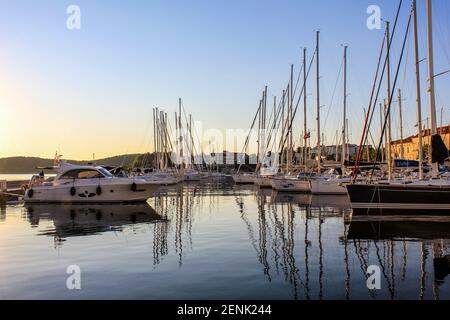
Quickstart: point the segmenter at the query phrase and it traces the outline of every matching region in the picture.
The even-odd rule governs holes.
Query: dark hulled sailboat
[[[430,103],[431,125],[432,138],[431,142],[432,154],[431,177],[424,180],[421,165],[420,179],[410,180],[405,179],[397,181],[390,180],[381,182],[355,183],[347,185],[347,189],[354,215],[387,215],[391,214],[438,215],[450,215],[450,177],[439,177],[438,166],[449,158],[449,152],[437,131],[435,102],[433,60],[433,53],[431,0],[427,0],[428,59],[429,88],[428,88]],[[417,25],[416,4],[414,0],[412,12],[414,19],[417,92],[419,123],[419,137],[421,137],[420,112],[420,81],[418,68],[417,33]],[[419,151],[421,148],[421,142],[419,142]],[[422,157],[421,150],[418,157]],[[390,108],[390,100],[388,112]]]

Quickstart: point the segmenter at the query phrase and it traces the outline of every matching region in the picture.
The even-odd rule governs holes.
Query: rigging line
[[[275,129],[278,122],[278,116],[281,115],[282,105],[282,103],[286,96],[287,92],[286,90],[284,93],[284,94],[280,100],[276,111],[276,116],[273,123],[270,127],[272,127]],[[272,134],[270,134],[268,138],[268,140],[265,147],[264,148],[264,152],[263,161],[265,160],[267,156],[267,152],[266,152],[269,148],[272,138]],[[271,148],[272,150],[276,142],[275,139],[274,139],[272,143],[272,148]],[[282,120],[280,117],[280,125]]]
[[[333,91],[331,99],[325,119],[323,126],[325,129],[327,121],[332,104],[333,104],[334,98],[338,83],[339,82],[342,69],[344,59],[342,56],[340,67],[338,73],[338,74]]]
[[[248,144],[250,135],[251,135],[252,131],[253,128],[257,118],[260,112],[262,105],[262,101],[260,101],[259,106],[256,113],[255,114],[252,124],[250,128],[249,133],[246,138],[243,148],[241,153],[244,153],[244,162],[245,164],[245,151]],[[239,173],[241,166],[242,168],[242,163],[241,163],[238,168],[237,173]]]
[[[292,119],[290,119],[290,124],[287,131],[288,133],[290,129],[291,130],[293,124],[293,120],[295,117],[300,101],[302,94],[306,94],[302,91],[304,91],[304,87],[303,85],[297,101],[296,106],[292,115]],[[317,52],[316,53],[317,49],[316,49],[311,59],[306,76],[306,79],[308,79],[311,68],[315,57]],[[284,150],[284,144],[286,143],[287,137],[288,136],[286,132],[286,134],[281,149],[281,154]]]
[[[374,96],[376,84],[378,80],[378,76],[382,57],[385,45],[385,37],[383,37],[382,45],[380,49],[380,52],[378,60],[377,67],[373,84],[367,113],[366,114],[365,121],[358,151],[355,164],[354,170],[352,174],[353,176],[353,183],[356,178],[356,174],[359,162],[359,160],[362,155],[362,146],[366,140],[366,131],[371,122],[373,115],[372,104]],[[381,75],[380,82],[378,86],[377,93],[375,100],[375,104],[376,103],[381,85],[381,81],[382,81],[385,69],[386,64],[386,60],[385,60]],[[369,119],[369,115],[372,111],[370,122],[368,123]]]
[[[373,98],[374,89],[376,85],[377,77],[378,76],[379,64],[381,60],[383,49],[385,44],[385,39],[383,39],[383,43],[379,58],[379,61],[372,91],[370,102],[366,116],[363,132],[360,142],[359,148],[356,159],[354,169],[352,174],[353,182],[356,180],[356,175],[358,168],[358,164],[362,155],[362,144],[367,142],[367,134],[366,129],[369,128],[372,122],[375,109],[381,87],[382,81],[383,80],[387,62],[387,54],[384,60],[384,63],[376,94],[374,102],[372,100]],[[396,28],[401,7],[403,0],[400,0],[399,5],[397,11],[392,33],[387,45],[387,52],[390,52],[391,47]],[[369,118],[369,113],[370,115],[370,121]],[[373,108],[372,105],[372,101],[373,103]],[[376,152],[379,153],[379,150]],[[376,158],[378,159],[378,155]],[[375,161],[374,166],[375,168]]]
[[[193,140],[191,124],[188,119],[187,116],[184,105],[183,101],[181,101],[182,111],[183,111],[184,119],[186,122],[186,126],[189,127],[189,137],[190,141],[192,144],[191,148],[189,150],[189,144],[186,146],[188,146],[188,150],[191,154],[191,158],[195,157],[194,154],[195,153],[199,154],[198,153],[196,149],[195,144]],[[198,165],[194,163],[193,165],[198,168],[199,167]]]
[[[284,123],[282,123],[282,118],[280,117],[278,121],[278,116],[280,116],[285,105],[285,100],[287,93],[286,89],[280,100],[277,112],[276,122],[274,124],[274,130],[279,130],[282,125],[284,129]],[[274,138],[272,142],[271,139],[273,138],[270,136],[268,141],[267,144],[267,150],[269,147],[270,142],[271,144],[271,151],[276,145],[277,142]],[[265,160],[265,158],[262,159]]]
[[[384,120],[384,124],[382,129],[381,136],[383,136],[386,129],[387,122],[389,117],[392,103],[392,98],[395,91],[396,86],[399,72],[401,67],[401,64],[404,52],[406,42],[411,22],[412,15],[412,11],[411,10],[409,17],[405,36],[403,41],[402,48],[397,68],[393,85],[390,98],[389,96],[389,103],[386,111],[386,115]],[[374,173],[376,162],[378,161],[380,153],[379,150],[381,146],[382,142],[382,138],[380,138],[375,161],[373,165],[370,177],[370,182],[372,178]]]

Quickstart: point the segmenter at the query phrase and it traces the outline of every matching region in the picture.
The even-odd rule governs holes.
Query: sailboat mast
[[[429,94],[430,112],[430,119],[431,125],[430,138],[437,133],[437,123],[436,114],[435,97],[434,74],[434,64],[433,57],[434,59],[433,46],[433,42],[432,19],[432,5],[431,0],[427,0],[426,4],[427,20],[427,34],[428,68],[428,82],[429,86],[428,90]],[[438,173],[438,162],[434,163],[431,163],[432,173],[432,177],[436,177]],[[430,162],[433,160],[429,158]],[[431,148],[431,142],[430,145]]]
[[[365,149],[366,147],[366,154],[367,162],[370,162],[370,154],[369,145],[366,141]],[[365,107],[364,109],[364,117],[366,120],[367,116],[367,113]],[[364,144],[362,147],[364,148]]]
[[[157,150],[156,133],[156,123],[155,112],[155,108],[153,108],[153,141],[154,145],[153,162],[154,167],[156,170],[157,162]]]
[[[320,169],[321,160],[321,142],[320,121],[320,101],[319,80],[319,31],[316,31],[316,84],[317,104],[316,109],[317,115],[316,119],[317,123],[317,161],[318,167],[317,169],[320,174],[321,168]],[[345,127],[345,122],[344,125]]]
[[[285,104],[286,98],[285,100],[286,94],[286,90],[283,90],[282,101],[282,106],[281,125],[281,142],[284,142],[285,132]],[[284,145],[281,145],[281,150],[284,152],[281,152],[281,170],[284,174],[284,166],[285,158]]]
[[[257,172],[260,164],[260,157],[261,147],[260,149],[261,143],[261,131],[262,123],[261,125],[262,119],[262,115],[263,111],[262,110],[263,102],[261,98],[259,105],[258,118],[258,123],[257,142],[257,161],[255,173]]]
[[[192,116],[193,115],[189,114],[189,128],[190,146],[190,160],[189,158],[190,164],[191,169],[193,166],[193,161],[192,161],[194,157],[194,144],[192,132]]]
[[[346,86],[347,76],[347,46],[344,46],[344,68],[343,72],[344,78],[344,84],[343,105],[343,128],[342,137],[343,135],[342,144],[342,155],[341,160],[342,172],[343,174],[345,169],[346,149],[346,139],[343,137],[346,137],[346,108],[347,90]]]
[[[387,57],[386,56],[387,64],[387,106],[390,106],[391,102],[391,90],[390,85],[391,87],[390,68],[390,37],[389,33],[390,25],[389,21],[386,21],[386,37],[387,49],[386,53]],[[387,155],[388,175],[388,179],[391,180],[392,178],[392,164],[391,141],[391,117],[389,111],[388,118],[388,123],[387,146]]]
[[[381,137],[380,138],[382,144],[383,142],[383,134],[382,136],[383,128],[383,107],[381,102],[379,103],[380,117],[380,133]],[[381,161],[384,162],[385,158],[385,148],[381,147]]]
[[[401,159],[404,159],[404,150],[403,131],[403,123],[402,114],[401,95],[401,90],[399,87],[398,92],[398,102],[399,112],[400,130],[400,138],[401,144],[400,155]]]
[[[263,98],[264,102],[263,107],[263,119],[262,124],[263,122],[262,129],[263,129],[262,136],[262,141],[261,148],[262,146],[263,155],[262,159],[264,160],[267,153],[267,151],[265,147],[266,141],[266,125],[267,105],[267,86],[266,84],[263,94]]]
[[[416,85],[416,90],[417,112],[418,120],[417,124],[418,128],[418,141],[419,147],[418,145],[419,161],[419,179],[422,180],[423,178],[423,154],[422,131],[422,125],[421,102],[420,72],[419,63],[418,40],[417,11],[416,4],[416,0],[413,0],[412,3],[413,16],[414,26],[414,45],[415,63]]]
[[[178,122],[179,134],[180,154],[181,163],[181,167],[183,167],[184,160],[183,155],[183,137],[181,115],[181,107],[182,105],[181,98],[179,98],[179,107]]]
[[[288,120],[289,128],[289,143],[288,150],[289,154],[288,161],[288,173],[292,173],[293,148],[293,136],[292,132],[293,114],[293,64],[291,64],[289,94],[289,122]]]
[[[303,157],[303,163],[305,167],[305,171],[306,169],[307,157],[307,113],[306,82],[306,48],[304,48],[303,51],[303,102],[304,106],[303,110],[304,114],[304,133],[303,131],[304,136]]]

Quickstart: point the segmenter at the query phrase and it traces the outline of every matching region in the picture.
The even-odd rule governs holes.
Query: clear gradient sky
[[[300,68],[302,47],[308,47],[308,57],[313,53],[316,29],[321,30],[321,89],[322,119],[328,145],[333,143],[336,130],[340,127],[342,108],[342,86],[339,82],[332,102],[332,97],[343,53],[342,44],[348,44],[348,102],[351,142],[359,141],[362,125],[363,108],[367,106],[379,50],[385,30],[369,30],[366,26],[366,8],[373,3],[380,6],[383,18],[393,21],[398,3],[392,0],[324,0],[312,1],[290,0],[273,1],[253,0],[129,1],[107,0],[18,0],[12,1],[0,0],[0,157],[23,155],[30,156],[52,157],[57,149],[68,159],[90,159],[95,152],[97,158],[120,154],[149,151],[152,147],[152,107],[162,107],[172,119],[180,96],[187,110],[207,128],[249,128],[264,85],[269,85],[269,101],[280,94],[288,79],[290,63]],[[450,1],[434,0],[435,38],[435,73],[450,69]],[[412,40],[411,36],[399,80],[399,86],[403,91],[405,136],[415,133],[416,113]],[[437,108],[444,107],[444,125],[450,121],[450,73],[436,78]],[[396,67],[399,48],[411,2],[404,0],[395,46],[392,50],[392,70]],[[81,7],[81,30],[67,30],[66,25],[66,9],[71,3]],[[315,85],[312,77],[308,84],[309,127],[315,142]],[[421,57],[426,58],[425,1],[418,0]],[[426,89],[426,62],[422,67],[423,118],[429,116]],[[393,138],[398,138],[398,115],[393,111]],[[298,138],[303,117],[299,113],[294,129]],[[380,125],[376,121],[374,135]]]

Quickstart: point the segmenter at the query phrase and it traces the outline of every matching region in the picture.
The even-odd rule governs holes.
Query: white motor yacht
[[[25,202],[30,203],[40,202],[47,203],[87,203],[110,202],[144,202],[151,197],[153,193],[159,186],[136,177],[132,178],[124,177],[116,177],[103,167],[90,165],[85,166],[68,164],[63,162],[59,166],[54,168],[58,172],[54,179],[45,180],[44,176],[40,175],[33,175],[26,189],[24,198]]]

